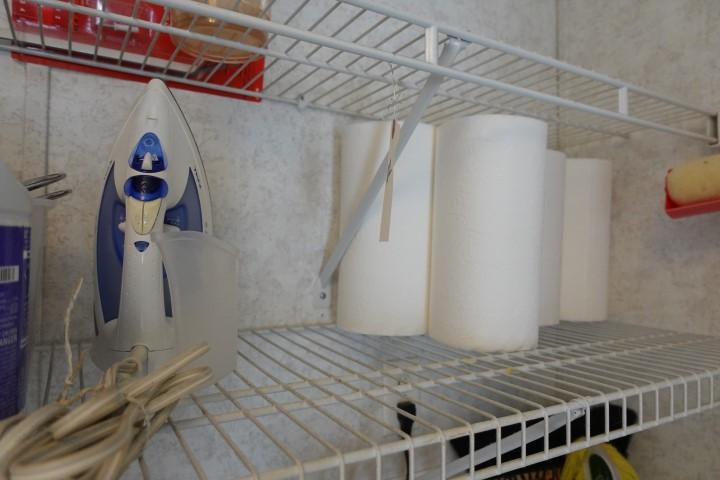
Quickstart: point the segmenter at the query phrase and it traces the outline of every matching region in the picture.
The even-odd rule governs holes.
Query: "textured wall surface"
[[[310,293],[324,256],[337,237],[338,127],[350,118],[309,111],[301,112],[293,107],[267,102],[262,105],[176,90],[176,97],[187,117],[204,160],[213,199],[216,235],[240,247],[241,271],[238,293],[240,305],[239,322],[242,327],[328,322],[333,311],[316,305]],[[74,189],[74,193],[57,204],[49,214],[45,282],[45,312],[43,325],[34,326],[36,341],[56,338],[66,304],[79,275],[87,281],[78,302],[72,331],[75,338],[91,337],[91,315],[94,286],[92,265],[95,213],[111,145],[131,106],[144,87],[140,84],[17,63],[0,53],[0,147],[4,158],[23,179],[47,171],[65,171],[69,177],[60,185]],[[547,54],[555,54],[555,0],[492,0],[479,3],[472,0],[454,1],[451,9],[446,2],[433,1],[387,0],[381,3]]]
[[[697,333],[720,334],[720,248],[720,217],[712,214],[678,221],[669,219],[663,212],[663,185],[665,173],[673,164],[714,151],[700,143],[657,133],[639,133],[630,139],[600,142],[567,152],[579,156],[595,156],[612,159],[614,170],[611,261],[610,268],[610,317],[628,322]],[[716,48],[720,43],[720,3],[715,0],[614,0],[603,2],[588,0],[559,0],[559,58],[720,111],[720,63]],[[711,412],[639,434],[632,448],[631,457],[642,478],[664,479],[677,478],[708,479],[720,476],[720,463],[716,451],[720,414]]]
[[[240,246],[242,258],[239,320],[242,326],[315,323],[330,312],[314,307],[307,294],[325,252],[336,236],[338,126],[349,119],[269,103],[257,105],[199,94],[175,92],[198,141],[212,188],[217,236]],[[24,179],[48,171],[65,170],[69,177],[62,185],[76,190],[50,213],[45,284],[45,325],[36,327],[35,339],[52,340],[76,278],[83,274],[88,282],[76,310],[74,337],[89,337],[92,296],[92,249],[94,214],[111,144],[142,85],[16,63],[2,52],[0,62],[0,156]],[[610,309],[613,317],[634,323],[704,333],[720,333],[718,287],[720,283],[720,222],[715,215],[671,222],[662,211],[662,183],[666,168],[684,159],[710,151],[701,145],[662,134],[647,133],[634,136],[631,140],[596,143],[568,153],[594,155],[615,160]],[[560,57],[566,60],[720,110],[720,81],[717,48],[720,43],[720,3],[715,0],[612,0],[605,2],[586,0],[558,0]],[[555,0],[455,0],[451,3],[438,0],[384,0],[385,4],[551,55],[555,47]],[[637,435],[631,454],[642,478],[718,478],[720,462],[714,448],[720,431],[719,414],[709,413]]]

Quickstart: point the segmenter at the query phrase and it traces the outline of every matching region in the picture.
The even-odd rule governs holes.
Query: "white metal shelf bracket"
[[[386,180],[389,158],[386,153],[384,160],[378,168],[371,183],[365,193],[359,205],[352,214],[349,222],[341,235],[330,256],[323,266],[320,273],[320,281],[323,288],[328,286],[334,273],[366,218],[367,214]],[[404,121],[400,132],[396,152],[396,164],[401,158],[401,154],[431,101],[445,79],[445,75],[432,73],[428,77],[413,106]],[[450,38],[438,60],[438,65],[445,67],[450,65],[467,43],[457,38]],[[428,43],[426,53],[429,57],[433,54],[428,52],[437,46],[437,42],[433,47]],[[434,37],[430,27],[426,32],[427,39]]]

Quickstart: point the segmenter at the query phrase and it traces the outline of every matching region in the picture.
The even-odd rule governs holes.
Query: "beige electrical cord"
[[[192,348],[144,377],[134,378],[141,369],[142,362],[136,358],[144,356],[144,348],[136,348],[129,357],[111,367],[97,386],[83,390],[71,400],[61,400],[43,407],[27,415],[20,414],[0,422],[0,477],[16,480],[35,480],[81,478],[94,478],[111,479],[118,478],[131,462],[136,459],[149,439],[164,424],[179,400],[195,389],[211,380],[212,372],[207,366],[180,371],[209,350],[208,346],[203,344]],[[69,406],[86,398],[73,409]]]
[[[0,480],[45,480],[74,478],[83,479],[97,478],[116,479],[139,456],[147,442],[166,422],[177,403],[192,391],[211,380],[212,372],[209,367],[184,368],[209,350],[208,345],[203,343],[175,357],[146,376],[141,376],[147,360],[147,350],[143,347],[135,347],[128,357],[110,367],[96,386],[83,389],[70,399],[66,396],[76,375],[71,366],[65,384],[65,389],[58,400],[29,414],[20,414],[0,421]],[[81,284],[76,289],[66,316],[66,332],[69,314]]]

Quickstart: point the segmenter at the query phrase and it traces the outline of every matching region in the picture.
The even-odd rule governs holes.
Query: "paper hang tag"
[[[387,171],[381,216],[380,235],[380,241],[385,242],[389,241],[391,215],[394,177],[394,166],[396,162],[396,154],[400,128],[399,121],[393,120],[391,127],[391,136],[388,154]]]

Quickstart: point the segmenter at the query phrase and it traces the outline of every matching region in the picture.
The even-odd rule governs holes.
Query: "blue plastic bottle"
[[[25,372],[27,339],[29,280],[31,207],[31,198],[27,190],[14,176],[4,162],[0,161],[0,419],[16,414],[23,409],[25,400]]]

